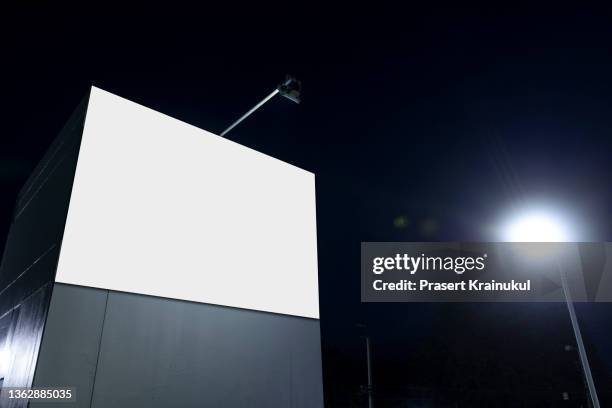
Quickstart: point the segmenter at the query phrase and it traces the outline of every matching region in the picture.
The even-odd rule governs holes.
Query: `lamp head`
[[[569,229],[562,219],[554,214],[543,211],[534,211],[518,215],[508,221],[502,232],[503,236],[503,241],[512,242],[566,242],[572,240]]]
[[[299,104],[301,100],[300,98],[301,88],[301,82],[295,78],[289,75],[287,75],[285,80],[277,88],[280,94],[285,97],[294,102]]]

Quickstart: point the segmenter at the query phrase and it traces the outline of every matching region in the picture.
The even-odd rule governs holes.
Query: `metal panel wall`
[[[77,386],[77,407],[97,407],[211,407],[320,408],[323,404],[319,320],[111,291],[105,306],[105,317],[100,316],[107,291],[56,283],[41,352],[36,379],[36,385],[63,384]],[[97,369],[92,373],[92,363],[97,359]],[[90,384],[94,380],[92,396]],[[97,343],[101,331],[101,341]]]
[[[32,382],[51,291],[57,267],[57,263],[70,197],[79,148],[87,101],[87,97],[73,114],[56,140],[36,168],[19,195],[0,268],[0,322],[4,329],[0,331],[0,343],[2,360],[0,375],[4,387],[28,387]],[[19,407],[27,405],[27,401],[2,401],[1,406]],[[6,398],[4,391],[0,398]]]
[[[64,404],[55,404],[59,406],[69,406],[73,408],[90,407],[91,397],[95,377],[108,291],[67,285],[56,284],[53,290],[37,367],[33,383],[33,387],[73,387],[76,395],[76,401]],[[49,408],[49,402],[30,402],[30,408],[39,406]]]

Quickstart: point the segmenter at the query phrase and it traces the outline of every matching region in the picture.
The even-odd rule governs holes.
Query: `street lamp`
[[[280,84],[274,90],[258,103],[234,122],[228,127],[220,133],[220,136],[224,136],[258,109],[271,99],[278,94],[298,104],[299,104],[301,100],[300,96],[301,92],[301,81],[289,75],[287,75],[284,81]]]
[[[568,222],[551,211],[547,212],[544,210],[541,209],[533,211],[527,211],[512,218],[507,222],[502,230],[502,240],[508,242],[567,242],[572,241],[572,233]],[[586,381],[593,408],[600,408],[599,402],[591,371],[581,333],[572,301],[571,294],[567,281],[566,272],[559,267],[561,279],[562,287],[579,353],[584,376]]]
[[[511,242],[566,242],[571,241],[569,228],[561,219],[558,215],[551,214],[541,210],[533,210],[516,216],[510,219],[503,230],[503,235],[504,241]]]

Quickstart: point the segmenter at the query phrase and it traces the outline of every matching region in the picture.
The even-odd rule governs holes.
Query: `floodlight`
[[[285,81],[279,85],[277,89],[281,95],[294,102],[299,104],[301,100],[300,98],[301,88],[301,81],[300,81],[289,75],[287,75]]]
[[[300,81],[289,75],[287,75],[285,79],[281,84],[257,104],[238,119],[222,132],[221,131],[220,136],[224,136],[235,127],[271,99],[276,95],[279,94],[296,103],[300,104],[301,81]]]

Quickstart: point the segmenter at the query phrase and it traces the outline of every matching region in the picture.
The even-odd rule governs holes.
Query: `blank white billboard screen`
[[[92,88],[56,278],[57,282],[314,318],[319,318],[316,237],[315,183],[313,174],[180,121],[96,88]]]

